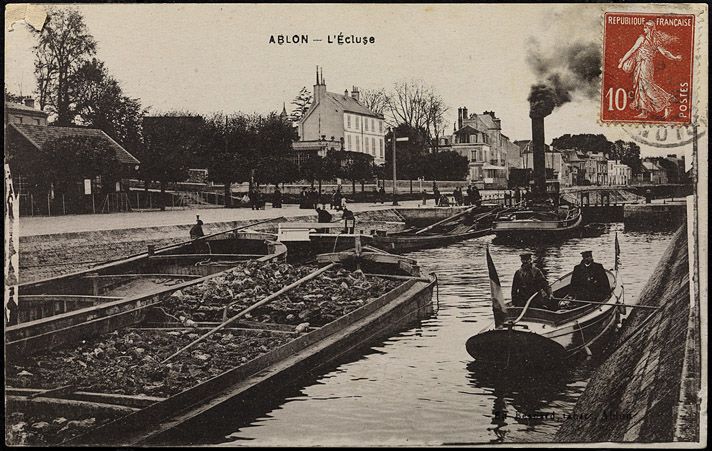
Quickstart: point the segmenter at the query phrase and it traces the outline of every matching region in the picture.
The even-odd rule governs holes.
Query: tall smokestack
[[[463,118],[463,114],[461,106],[459,109],[458,107],[458,121],[457,125],[458,129],[460,129],[462,128]]]
[[[545,139],[544,116],[534,115],[530,115],[532,126],[532,147],[533,155],[534,177],[534,182],[533,193],[535,198],[543,198],[546,192],[545,148]]]

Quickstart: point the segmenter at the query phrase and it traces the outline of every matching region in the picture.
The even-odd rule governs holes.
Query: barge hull
[[[435,283],[434,279],[425,280],[418,278],[405,283],[378,299],[314,331],[300,337],[285,345],[170,398],[76,438],[70,443],[83,444],[105,444],[108,436],[117,440],[110,445],[135,445],[164,444],[178,431],[188,428],[194,431],[194,425],[209,421],[208,416],[223,404],[241,402],[247,403],[256,396],[267,396],[303,376],[308,370],[317,368],[336,359],[352,350],[368,345],[374,340],[404,329],[410,324],[433,313],[432,294]]]

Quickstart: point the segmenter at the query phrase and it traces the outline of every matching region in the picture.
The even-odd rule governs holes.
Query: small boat
[[[498,368],[527,367],[554,367],[569,359],[582,354],[591,355],[594,351],[602,349],[617,328],[625,308],[623,301],[623,287],[618,278],[612,271],[605,271],[612,289],[605,299],[596,302],[577,300],[571,297],[570,286],[572,273],[568,273],[551,284],[552,298],[558,301],[558,311],[535,307],[541,299],[541,293],[536,293],[530,297],[524,307],[516,307],[503,301],[498,279],[488,249],[487,254],[493,297],[493,307],[495,311],[495,322],[467,340],[466,347],[469,354],[478,362]]]
[[[371,238],[373,246],[389,252],[398,254],[422,249],[442,247],[454,243],[487,235],[493,232],[491,226],[495,215],[502,209],[496,208],[491,211],[474,215],[474,207],[419,230],[409,230],[392,234],[382,235],[376,235]]]
[[[5,328],[6,352],[24,354],[49,349],[64,344],[67,340],[79,338],[139,322],[143,317],[146,308],[163,300],[176,291],[202,282],[247,260],[261,260],[286,259],[286,246],[274,241],[274,234],[245,230],[245,226],[213,234],[194,241],[190,241],[157,249],[150,246],[147,252],[99,265],[89,269],[61,276],[18,285],[18,323]]]
[[[575,234],[581,226],[583,220],[580,208],[573,206],[562,206],[557,209],[547,206],[531,206],[500,214],[494,221],[492,225],[492,231],[496,234],[498,239],[528,241],[534,240],[566,238]]]
[[[342,221],[334,221],[329,223],[309,222],[285,222],[279,223],[275,239],[286,246],[288,250],[288,258],[290,262],[299,262],[313,259],[318,254],[349,250],[353,248],[355,239],[359,239],[364,245],[370,243],[372,236],[364,233],[359,230],[347,231]]]
[[[216,343],[223,347],[245,345],[248,350],[252,341],[272,337],[280,343],[250,359],[231,358],[227,360],[228,368],[217,374],[169,397],[120,394],[113,392],[80,391],[75,385],[46,389],[35,387],[6,387],[8,412],[48,409],[69,419],[76,417],[81,409],[93,408],[93,416],[101,418],[81,435],[69,438],[61,444],[117,446],[126,445],[190,444],[195,431],[206,430],[215,431],[225,419],[225,410],[239,409],[249,411],[274,393],[344,355],[409,326],[433,313],[432,293],[437,280],[432,274],[422,275],[415,260],[389,254],[367,246],[357,247],[354,251],[328,254],[317,258],[321,268],[247,308],[199,338],[204,338],[221,328],[222,337],[213,336],[202,343]],[[281,293],[293,298],[296,286],[320,278],[330,282],[327,270],[342,268],[369,292],[369,279],[372,287],[376,278],[389,279],[388,290],[358,301],[359,306],[323,325],[295,330],[294,326],[244,320],[245,313]],[[143,323],[132,326],[132,330],[155,334],[168,334],[174,337],[194,335],[215,324],[199,323],[196,328],[181,327],[181,323],[158,324],[154,321],[147,325]],[[170,362],[182,368],[185,360],[204,356],[193,348],[181,359]],[[161,366],[177,353],[161,361]],[[184,351],[197,340],[177,352]],[[221,426],[229,429],[233,425]]]

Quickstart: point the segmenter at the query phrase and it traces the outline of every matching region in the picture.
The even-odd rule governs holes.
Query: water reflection
[[[610,269],[614,262],[614,236],[618,232],[622,255],[620,273],[626,288],[626,303],[633,303],[669,242],[672,232],[628,232],[620,224],[609,224],[600,237],[574,238],[558,244],[524,245],[492,242],[492,237],[477,238],[441,249],[424,250],[407,255],[418,260],[423,270],[436,272],[439,278],[440,308],[438,314],[405,331],[372,346],[369,352],[352,354],[351,358],[325,370],[315,371],[290,391],[278,394],[259,412],[248,406],[237,406],[223,412],[224,420],[219,429],[206,426],[204,443],[251,444],[284,446],[333,445],[424,445],[532,442],[550,441],[566,415],[570,413],[597,362],[583,359],[565,370],[535,374],[496,376],[475,365],[465,349],[466,340],[493,322],[484,248],[489,245],[507,299],[513,275],[520,264],[519,254],[523,251],[533,252],[538,267],[542,269],[550,282],[570,271],[580,260],[582,250],[593,249],[595,260]],[[252,415],[242,416],[246,410]]]

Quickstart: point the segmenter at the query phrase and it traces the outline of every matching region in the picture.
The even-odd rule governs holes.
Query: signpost
[[[392,129],[392,133],[393,145],[392,144],[393,159],[392,163],[393,169],[393,206],[398,206],[397,198],[396,196],[397,192],[396,183],[397,185],[396,162],[396,141],[408,141],[408,137],[396,138],[395,129]]]

